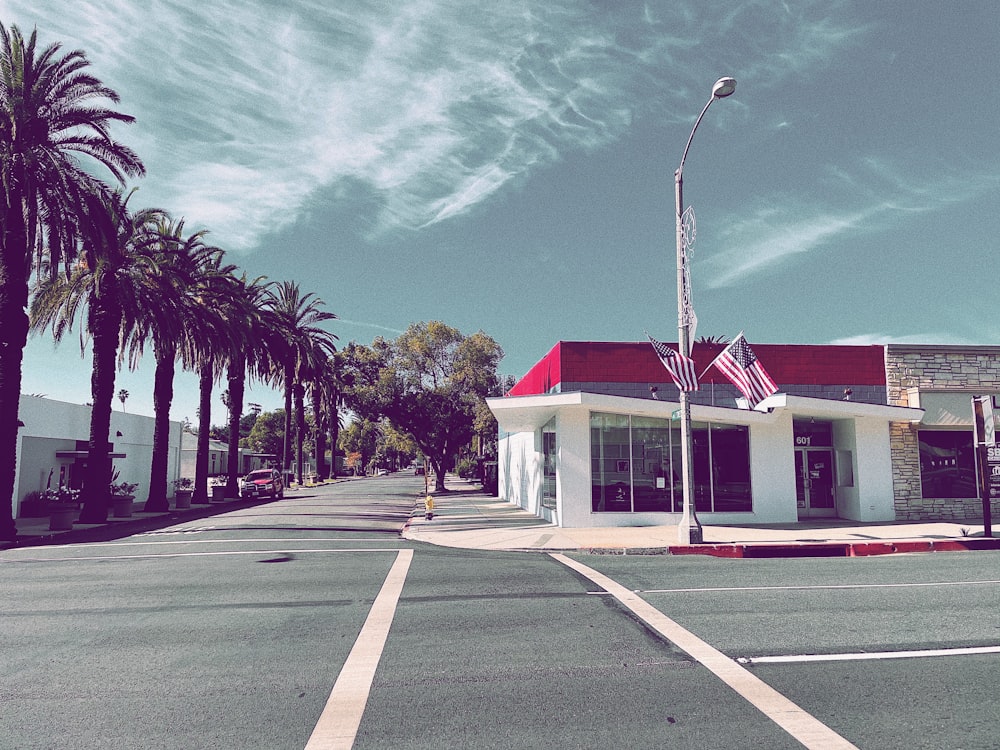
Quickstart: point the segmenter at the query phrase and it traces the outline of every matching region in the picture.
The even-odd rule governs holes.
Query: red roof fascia
[[[560,342],[517,383],[508,395],[528,395],[546,393],[558,383],[618,382],[664,382],[670,379],[651,346],[645,342]],[[777,384],[802,385],[885,385],[884,347],[877,345],[828,345],[750,344],[758,359]],[[692,354],[700,375],[724,348],[722,344],[695,344]],[[713,368],[701,379],[705,382],[728,382],[721,372]]]
[[[561,348],[564,342],[557,342],[555,346],[516,383],[506,395],[513,396],[535,395],[548,393],[552,387],[562,382],[561,375]]]

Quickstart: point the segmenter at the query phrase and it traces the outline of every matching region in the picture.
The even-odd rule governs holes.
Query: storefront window
[[[591,414],[592,493],[592,507],[595,512],[612,511],[616,512],[631,511],[631,478],[630,463],[629,420],[628,415],[603,414]]]
[[[679,512],[683,509],[679,423],[661,419],[623,415],[591,413],[592,507],[594,512]],[[752,512],[749,457],[749,431],[745,426],[696,423],[692,427],[695,508],[700,512]]]
[[[919,430],[919,448],[922,489],[922,496],[926,498],[975,498],[977,494],[972,432]]]
[[[679,443],[679,427],[671,427],[670,423],[659,419],[633,417],[631,421],[631,433],[632,457],[635,463],[632,475],[633,483],[634,507],[635,511],[650,511],[669,512],[673,509],[672,502],[675,482],[671,474],[671,452],[672,446]],[[676,486],[680,487],[679,477]]]
[[[542,428],[543,466],[543,480],[542,507],[555,508],[557,504],[556,499],[556,453],[556,428],[555,417]]]
[[[713,476],[713,511],[718,512],[750,512],[752,508],[750,473],[749,431],[746,427],[731,425],[712,424],[711,429],[711,441]]]

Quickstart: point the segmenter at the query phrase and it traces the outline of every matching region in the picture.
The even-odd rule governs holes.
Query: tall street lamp
[[[698,117],[687,141],[679,166],[675,172],[676,248],[678,323],[678,341],[680,356],[687,358],[691,353],[691,328],[694,316],[688,287],[687,254],[685,250],[685,239],[683,193],[683,169],[692,140],[701,121],[713,101],[730,96],[735,91],[736,83],[735,78],[725,77],[719,79],[713,86],[711,96]],[[682,517],[678,528],[679,544],[700,544],[703,540],[702,527],[697,518],[693,494],[693,452],[690,397],[689,392],[680,389],[681,455],[683,506]]]

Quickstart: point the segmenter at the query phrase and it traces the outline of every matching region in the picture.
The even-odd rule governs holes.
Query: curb
[[[863,557],[893,554],[993,550],[1000,550],[1000,538],[971,538],[970,539],[916,540],[889,542],[858,542],[804,543],[716,544],[668,547],[670,555],[692,555],[697,554],[728,558],[744,558],[755,559],[801,557]]]

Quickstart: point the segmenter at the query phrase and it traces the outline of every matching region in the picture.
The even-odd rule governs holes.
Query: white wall
[[[19,433],[13,509],[16,514],[20,500],[29,492],[44,489],[49,470],[53,470],[53,486],[57,486],[60,466],[72,464],[73,458],[56,458],[56,451],[74,451],[76,441],[89,441],[91,407],[22,395],[19,402],[19,419],[24,424]],[[116,453],[125,453],[127,458],[113,459],[113,466],[119,473],[118,482],[138,483],[137,498],[142,499],[148,495],[151,464],[154,420],[150,417],[113,411],[111,416],[110,439]],[[170,422],[167,482],[179,476],[179,463],[181,423]]]
[[[859,491],[857,515],[843,517],[861,521],[895,521],[894,496],[892,473],[889,424],[882,420],[857,418],[856,423],[856,465],[855,484]]]
[[[860,509],[860,497],[858,475],[856,420],[837,420],[832,423],[832,440],[835,453],[834,460],[835,499],[837,516],[846,519],[855,519],[859,517]],[[853,486],[841,485],[841,478],[849,471],[853,476]],[[845,466],[848,456],[850,456],[850,466]]]
[[[498,472],[499,486],[498,495],[505,500],[516,504],[534,514],[542,516],[541,500],[542,496],[542,455],[540,449],[540,437],[537,432],[522,432],[508,435],[500,440],[498,452]]]
[[[564,409],[557,414],[557,480],[558,524],[569,528],[595,526],[591,506],[590,413],[587,409]]]

